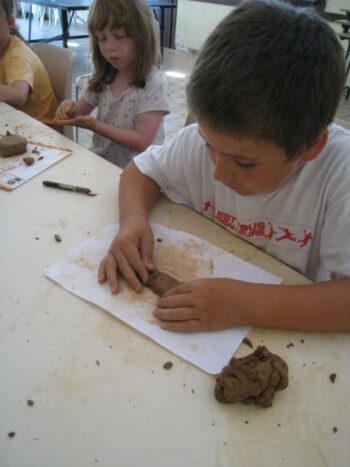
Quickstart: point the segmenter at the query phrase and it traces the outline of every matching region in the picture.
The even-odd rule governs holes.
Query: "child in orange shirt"
[[[57,101],[47,73],[43,65],[37,56],[18,36],[15,29],[14,9],[12,0],[0,0],[0,102],[4,102],[15,107],[40,121],[53,120],[57,107]]]

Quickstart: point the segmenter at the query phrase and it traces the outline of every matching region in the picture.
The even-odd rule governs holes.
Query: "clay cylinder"
[[[161,297],[163,295],[169,290],[180,284],[178,280],[167,274],[156,270],[149,273],[149,278],[146,284],[152,288],[152,291]]]

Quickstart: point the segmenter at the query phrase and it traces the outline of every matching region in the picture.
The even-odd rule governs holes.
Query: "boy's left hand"
[[[229,279],[218,279],[203,279],[195,280],[181,284],[168,292],[157,300],[156,307],[153,313],[160,321],[161,328],[169,331],[182,332],[211,331],[230,328],[249,324],[249,320],[247,314],[249,300],[249,292],[250,288],[248,283]]]

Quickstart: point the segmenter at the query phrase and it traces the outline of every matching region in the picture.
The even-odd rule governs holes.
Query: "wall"
[[[196,50],[199,50],[210,33],[221,20],[231,11],[233,7],[224,5],[220,5],[188,0],[178,0],[177,14],[176,37],[175,42],[177,47]],[[339,10],[342,8],[350,8],[350,0],[328,0],[326,11],[338,13],[344,13]]]
[[[176,46],[181,48],[183,47],[188,49],[199,50],[210,33],[223,18],[231,11],[233,7],[224,5],[218,5],[188,0],[178,0],[176,34]]]
[[[349,9],[350,7],[350,1],[348,0],[328,0],[327,5],[325,10],[329,12],[337,13],[341,13],[343,14],[345,13],[340,11],[341,8],[345,8]]]

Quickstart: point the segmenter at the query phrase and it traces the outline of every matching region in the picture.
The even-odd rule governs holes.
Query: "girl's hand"
[[[163,297],[158,299],[153,315],[159,319],[161,328],[169,331],[182,332],[210,331],[230,328],[249,324],[248,313],[250,284],[231,279],[200,279],[181,284],[166,293]]]
[[[75,116],[76,108],[77,103],[69,99],[68,99],[61,102],[56,111],[55,118],[58,120],[62,120],[69,119]]]
[[[95,130],[97,121],[93,116],[89,115],[82,115],[74,118],[71,122],[67,122],[67,124],[69,124],[94,131]]]
[[[98,279],[101,284],[108,280],[112,293],[117,293],[119,290],[118,277],[117,272],[120,271],[130,286],[137,292],[141,292],[142,288],[142,284],[139,279],[144,283],[148,281],[148,271],[155,269],[152,261],[152,257],[154,241],[153,233],[147,219],[142,215],[133,215],[124,220],[118,233],[111,244],[108,254],[101,262],[99,269]]]

